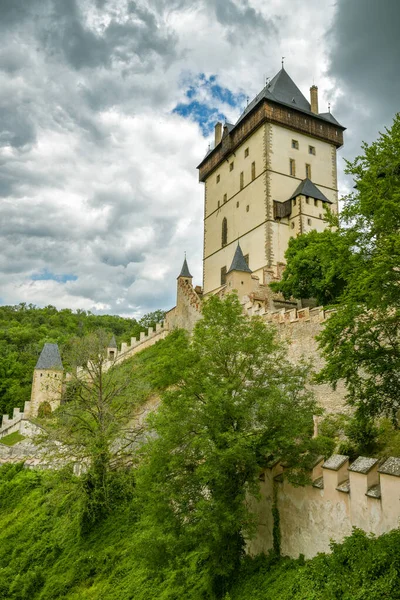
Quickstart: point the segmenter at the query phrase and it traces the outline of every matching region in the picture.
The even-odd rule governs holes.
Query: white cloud
[[[328,0],[292,0],[200,0],[195,4],[188,0],[162,0],[142,1],[110,0],[105,2],[49,0],[32,0],[29,5],[20,0],[5,0],[0,7],[1,44],[0,51],[0,159],[2,174],[0,181],[0,243],[3,249],[0,259],[0,298],[3,303],[29,302],[134,315],[174,305],[176,280],[185,250],[195,282],[201,283],[203,216],[203,187],[199,185],[196,166],[204,156],[208,143],[197,124],[171,112],[184,99],[188,84],[198,81],[199,74],[216,75],[218,84],[236,94],[244,92],[252,98],[263,86],[265,76],[273,76],[280,68],[281,55],[285,55],[285,67],[306,96],[313,81],[319,85],[321,109],[340,100],[340,89],[328,70],[330,45],[327,33],[335,22],[335,6]],[[222,112],[233,122],[241,110],[211,96],[207,88],[198,88],[199,99]],[[44,272],[74,275],[77,281],[30,280],[34,273]],[[350,132],[357,137],[356,126]]]

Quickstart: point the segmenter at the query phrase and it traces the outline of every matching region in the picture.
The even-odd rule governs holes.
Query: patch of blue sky
[[[178,104],[173,110],[173,112],[178,114],[185,118],[191,118],[199,124],[203,134],[205,137],[209,135],[213,129],[214,125],[216,121],[224,121],[226,116],[214,108],[210,108],[206,103],[195,100],[187,104],[183,103]]]
[[[31,276],[31,280],[35,281],[48,280],[53,280],[59,283],[65,283],[69,281],[75,281],[79,278],[72,274],[57,274],[53,273],[47,269],[43,269],[41,272],[36,273]]]
[[[246,99],[244,93],[235,93],[217,83],[217,77],[213,75],[207,77],[203,72],[195,76],[187,76],[184,83],[188,86],[185,93],[186,100],[178,104],[172,111],[184,117],[194,119],[200,126],[204,136],[210,135],[216,120],[220,120],[224,121],[226,117],[216,106],[224,104],[233,109],[242,109]]]

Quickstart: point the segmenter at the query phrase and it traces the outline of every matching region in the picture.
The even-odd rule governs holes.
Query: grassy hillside
[[[0,469],[0,598],[10,600],[131,600],[181,600],[201,600],[194,590],[181,596],[180,586],[173,573],[151,573],[143,569],[136,545],[138,508],[134,500],[134,488],[107,519],[85,536],[80,533],[81,499],[78,480],[68,473],[55,473],[27,471],[19,466],[5,466]],[[254,560],[246,560],[235,584],[227,597],[233,600],[312,600],[316,599],[369,600],[400,598],[400,531],[396,531],[377,539],[371,539],[357,531],[341,545],[334,546],[332,555],[320,555],[309,561],[284,559],[279,561],[260,557]],[[132,483],[126,474],[125,486]]]

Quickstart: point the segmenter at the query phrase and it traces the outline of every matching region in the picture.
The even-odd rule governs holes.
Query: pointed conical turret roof
[[[108,348],[117,348],[117,344],[116,342],[115,335],[113,335],[108,345]]]
[[[302,195],[316,199],[320,200],[327,203],[332,204],[332,203],[317,187],[308,177],[299,184],[295,191],[289,199],[290,200],[297,197],[297,196]]]
[[[229,273],[232,271],[238,271],[251,273],[252,272],[250,268],[248,266],[245,259],[239,243],[238,243],[233,259],[231,266],[227,273]]]
[[[177,278],[182,277],[192,278],[192,276],[190,273],[187,262],[186,257],[185,257],[180,274]]]
[[[59,351],[58,345],[53,343],[45,343],[35,367],[35,369],[51,370],[52,369],[62,370],[63,366],[61,358]]]

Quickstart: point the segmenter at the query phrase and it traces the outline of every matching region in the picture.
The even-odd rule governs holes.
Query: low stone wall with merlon
[[[312,485],[297,488],[287,482],[283,476],[283,468],[279,465],[264,472],[260,483],[261,501],[253,501],[253,508],[258,520],[258,535],[249,545],[250,554],[271,550],[273,543],[272,533],[273,527],[272,507],[274,486],[276,486],[276,497],[280,520],[281,554],[295,558],[302,554],[308,559],[320,552],[330,552],[330,540],[340,542],[347,536],[351,535],[353,526],[359,528],[368,533],[380,535],[400,526],[400,458],[390,457],[381,465],[377,458],[359,457],[350,465],[348,456],[334,455],[324,462],[322,458],[315,466],[311,474]]]

